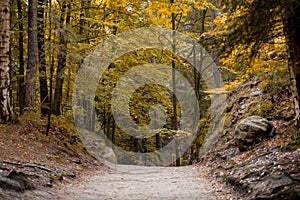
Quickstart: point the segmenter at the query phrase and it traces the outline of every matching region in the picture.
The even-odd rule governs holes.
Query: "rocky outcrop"
[[[270,137],[274,135],[275,129],[270,122],[266,119],[262,117],[258,116],[251,116],[246,118],[239,122],[235,129],[235,142],[240,151],[245,151],[250,149],[255,144],[259,142],[263,138]]]
[[[242,85],[236,90],[231,92],[228,96],[228,100],[224,130],[218,141],[211,151],[200,161],[206,166],[212,167],[211,174],[220,181],[224,181],[243,197],[239,199],[245,199],[260,200],[264,199],[287,200],[300,199],[300,170],[299,166],[300,154],[299,144],[295,142],[292,136],[295,131],[293,125],[293,120],[294,116],[293,105],[289,96],[290,92],[289,87],[286,83],[286,79],[283,79],[267,84],[266,80],[256,85],[248,84]],[[270,137],[274,134],[276,126],[276,137]]]
[[[299,167],[300,149],[293,152],[286,152],[276,148],[275,150],[259,155],[254,159],[247,160],[239,164],[235,164],[232,162],[224,167],[222,172],[226,182],[234,186],[235,190],[239,191],[244,196],[248,199],[258,200],[259,199],[291,200],[295,200],[300,198],[300,171]]]

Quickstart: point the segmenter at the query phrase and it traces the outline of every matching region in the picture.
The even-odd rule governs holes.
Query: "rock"
[[[25,174],[22,172],[17,172],[16,170],[12,169],[7,176],[7,178],[17,181],[21,186],[23,188],[26,190],[31,190],[35,189],[35,188],[32,182],[27,178],[26,174]]]
[[[244,119],[240,122],[238,124],[235,129],[235,142],[240,151],[245,151],[249,149],[254,145],[252,144],[258,143],[262,138],[269,137],[273,136],[275,128],[272,125],[268,120],[262,117],[258,116],[251,116]]]
[[[241,163],[231,163],[232,167],[226,167],[225,162],[218,166],[215,174],[223,172],[224,173],[223,177],[226,182],[234,187],[234,189],[240,193],[245,199],[256,200],[260,199],[285,200],[293,200],[300,199],[300,183],[297,179],[300,174],[300,170],[299,166],[300,162],[300,149],[291,152],[278,149],[273,150],[273,151],[255,156]]]
[[[14,180],[12,180],[3,176],[0,176],[0,188],[7,190],[13,190],[19,192],[24,192],[25,189],[16,181]]]
[[[26,190],[30,190],[35,189],[34,185],[29,181],[25,174],[21,172],[17,172],[16,170],[12,169],[7,176],[4,176],[0,175],[0,188],[8,190],[11,190],[19,192],[23,192]]]

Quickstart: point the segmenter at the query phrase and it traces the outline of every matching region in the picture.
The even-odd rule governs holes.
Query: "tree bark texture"
[[[18,17],[19,29],[18,41],[19,47],[19,53],[18,57],[19,63],[19,67],[18,86],[18,96],[19,110],[21,114],[24,108],[25,92],[25,83],[24,65],[25,67],[24,60],[24,32],[23,19],[22,4],[21,0],[17,0]]]
[[[284,31],[286,39],[287,45],[287,49],[289,57],[289,67],[291,83],[291,88],[293,96],[295,109],[295,117],[296,127],[298,135],[298,139],[300,139],[299,132],[300,134],[300,36],[300,3],[296,2],[292,2],[285,10],[288,10],[285,16],[283,16],[284,20]]]
[[[12,120],[13,109],[12,102],[11,89],[12,89],[11,85],[10,66],[10,59],[9,55],[10,45],[10,8],[9,1],[7,0],[1,0],[0,3],[0,111],[0,122],[8,122]]]
[[[28,58],[26,74],[26,78],[25,97],[25,108],[31,110],[35,109],[36,85],[36,72],[38,61],[38,50],[37,29],[37,0],[29,0],[28,17]]]

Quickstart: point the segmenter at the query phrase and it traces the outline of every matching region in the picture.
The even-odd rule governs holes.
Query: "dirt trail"
[[[109,173],[103,174],[98,174],[88,177],[84,177],[78,181],[69,185],[66,185],[57,192],[59,199],[68,199],[89,200],[116,199],[124,200],[131,199],[181,199],[199,199],[203,200],[222,199],[228,199],[228,196],[226,197],[221,194],[214,189],[211,182],[203,176],[199,176],[206,173],[203,169],[194,166],[178,167],[151,167],[139,166],[117,165]]]

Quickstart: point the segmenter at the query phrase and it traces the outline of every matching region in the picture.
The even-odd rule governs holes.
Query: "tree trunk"
[[[57,116],[61,114],[61,109],[63,91],[64,73],[66,67],[67,55],[67,43],[65,29],[65,23],[66,25],[70,22],[69,8],[67,12],[67,6],[68,8],[66,1],[63,1],[62,4],[61,14],[60,23],[60,48],[58,58],[58,66],[56,72],[56,80],[54,97],[53,108],[53,113]],[[65,18],[65,14],[66,16],[66,21]]]
[[[300,7],[299,3],[296,2],[291,4],[289,9],[293,9],[285,16],[284,17],[284,31],[286,39],[287,45],[287,49],[289,57],[289,67],[291,83],[291,88],[293,96],[295,109],[295,118],[297,133],[296,132],[297,140],[299,140],[300,138],[300,104],[299,106],[300,98],[300,37],[299,39],[300,31]]]
[[[112,121],[113,125],[112,123],[112,129],[111,140],[112,144],[114,144],[115,140],[115,134],[116,124],[114,120]],[[114,149],[115,145],[113,145],[112,146],[113,150],[116,150]]]
[[[41,112],[42,116],[46,116],[49,110],[49,98],[48,94],[47,77],[46,69],[45,50],[45,37],[44,39],[45,33],[45,27],[44,6],[44,0],[38,0],[38,37],[39,67],[39,76],[40,92]]]
[[[160,151],[162,147],[162,142],[160,133],[158,133],[155,135],[156,141],[156,146],[157,150],[159,150]]]
[[[54,60],[55,48],[52,48],[51,54],[49,57],[50,61],[51,59],[50,68],[50,77],[49,84],[49,110],[47,118],[47,123],[46,136],[48,136],[51,126],[51,115],[52,101],[53,91],[52,93],[53,87],[53,78],[54,64]],[[56,29],[56,27],[55,23],[53,23],[52,24],[53,19],[52,10],[52,0],[49,0],[49,9],[50,7],[49,16],[49,25],[50,29],[48,37],[48,42],[51,43],[51,37],[52,35],[54,39],[56,37],[55,32],[56,31],[51,31]],[[52,42],[55,43],[55,41]],[[53,24],[53,26],[51,25]]]
[[[25,103],[24,105],[26,109],[33,110],[35,106],[35,99],[36,93],[35,95],[36,83],[36,72],[38,61],[38,51],[37,30],[37,0],[29,0],[28,17],[28,58],[26,74],[26,78],[25,97]]]
[[[172,129],[174,130],[178,130],[177,111],[176,92],[176,85],[175,66],[175,62],[173,58],[171,62],[172,68],[172,93],[173,91],[172,100],[173,108],[172,125]],[[176,150],[175,148],[176,154],[176,158],[178,158],[176,161],[176,166],[180,166],[180,161],[178,157],[179,155],[179,145],[177,139],[176,141]],[[172,11],[171,16],[172,30],[175,31],[175,23],[176,17],[174,13]],[[176,47],[174,43],[172,43],[172,50],[175,54],[176,50]],[[174,0],[170,0],[171,5],[174,4]],[[173,37],[174,35],[176,33],[173,33]]]
[[[72,69],[68,68],[67,75],[67,81],[66,96],[66,102],[71,102],[71,95],[72,97],[71,91],[72,93],[71,86],[71,80],[72,82],[71,75],[71,70]]]
[[[0,3],[0,112],[0,122],[7,122],[12,121],[13,110],[12,101],[11,91],[12,87],[11,87],[10,64],[9,54],[10,40],[10,8],[9,1],[7,0],[1,0]]]
[[[107,119],[106,130],[106,134],[108,139],[111,140],[112,139],[110,130],[111,122],[111,121],[113,117],[112,115],[109,115]]]
[[[19,61],[19,67],[18,86],[18,94],[19,110],[21,114],[22,112],[24,107],[25,93],[25,87],[24,80],[25,82],[24,76],[25,78],[24,69],[24,35],[23,30],[24,32],[23,19],[22,21],[23,16],[22,9],[22,5],[21,0],[17,0],[18,15],[19,27],[18,43],[19,45],[19,53],[18,57]]]

